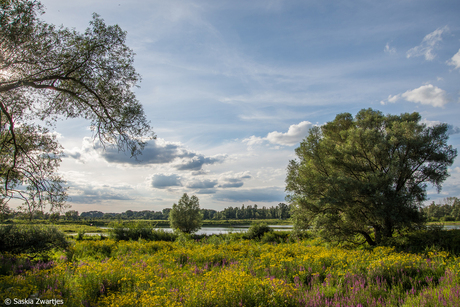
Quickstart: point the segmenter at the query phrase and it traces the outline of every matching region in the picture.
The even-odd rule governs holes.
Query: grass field
[[[114,241],[110,239],[75,241],[71,248],[53,252],[45,262],[31,263],[26,259],[13,259],[7,255],[1,255],[0,261],[4,275],[0,277],[0,298],[18,298],[62,299],[65,306],[460,306],[460,288],[459,283],[460,259],[448,253],[427,249],[425,253],[417,254],[398,252],[388,247],[378,247],[372,250],[351,250],[329,246],[316,239],[299,241],[289,240],[283,243],[263,243],[242,239],[241,235],[235,235],[213,236],[197,242],[180,236],[176,242]]]

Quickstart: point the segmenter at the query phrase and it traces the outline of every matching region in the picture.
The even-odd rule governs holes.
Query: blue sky
[[[56,129],[67,156],[61,164],[60,172],[68,182],[71,208],[81,212],[92,210],[115,212],[130,210],[160,210],[173,205],[185,192],[199,196],[201,207],[220,210],[226,207],[254,204],[270,206],[284,201],[284,181],[289,160],[295,158],[294,150],[312,127],[333,120],[338,113],[348,112],[354,115],[363,108],[373,108],[388,114],[418,111],[427,124],[445,122],[452,126],[449,143],[460,149],[460,2],[456,1],[234,1],[150,1],[143,0],[117,1],[85,0],[75,1],[41,0],[46,8],[45,21],[84,31],[95,11],[109,24],[116,24],[128,32],[127,43],[135,52],[135,68],[142,76],[141,88],[135,90],[158,137],[156,141],[151,141],[138,162],[111,149],[104,151],[91,141],[91,134],[84,120],[59,121]],[[450,196],[460,196],[460,161],[450,169],[451,175],[444,184],[441,194],[429,189],[430,200],[438,200]]]

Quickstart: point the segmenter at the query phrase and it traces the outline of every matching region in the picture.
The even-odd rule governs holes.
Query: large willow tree
[[[448,177],[448,166],[452,165],[458,151],[447,144],[448,136],[446,123],[430,127],[420,122],[421,118],[418,113],[385,116],[381,112],[370,109],[363,109],[354,117],[348,113],[338,114],[334,120],[322,126],[311,129],[309,134],[295,151],[298,159],[290,161],[286,182],[286,190],[290,193],[288,197],[294,208],[294,218],[297,228],[312,227],[328,240],[370,244],[375,245],[392,236],[397,231],[408,229],[424,222],[418,208],[427,198],[426,191],[428,183],[434,185],[440,191],[442,182]]]
[[[24,208],[30,213],[49,204],[53,210],[61,208],[66,198],[66,192],[61,177],[56,173],[63,150],[49,129],[56,119],[81,117],[90,121],[95,139],[106,145],[111,144],[136,156],[143,147],[145,140],[154,135],[145,117],[143,109],[132,91],[140,79],[133,66],[133,52],[125,45],[126,33],[117,26],[108,26],[95,13],[89,27],[84,33],[48,24],[38,18],[43,12],[41,2],[29,0],[0,0],[0,201],[3,207],[11,199],[23,200]]]

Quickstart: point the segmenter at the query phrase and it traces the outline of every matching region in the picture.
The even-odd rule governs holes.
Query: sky
[[[150,210],[158,211],[176,204],[184,192],[199,197],[201,208],[221,210],[226,207],[246,205],[273,206],[285,201],[285,182],[287,165],[295,156],[295,149],[313,126],[332,121],[338,113],[348,112],[354,115],[362,109],[371,108],[387,114],[419,112],[427,126],[446,122],[450,127],[449,144],[460,149],[460,4],[458,0],[319,1],[237,0],[170,1],[138,0],[42,0],[46,13],[41,17],[45,22],[85,31],[95,11],[109,25],[117,24],[127,32],[127,44],[136,53],[134,65],[142,80],[135,92],[157,136],[156,141],[150,141],[139,160],[131,159],[128,154],[108,148],[104,151],[92,138],[88,122],[82,119],[59,121],[55,129],[65,153],[59,172],[68,183],[71,209],[81,212],[95,210],[110,212]],[[452,196],[460,197],[460,159],[456,159],[440,194],[430,186],[428,190],[429,202]]]

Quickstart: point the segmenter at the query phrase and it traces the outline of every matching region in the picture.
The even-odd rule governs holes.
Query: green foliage
[[[80,231],[77,233],[76,240],[79,241],[84,239],[84,234],[86,234],[82,231]]]
[[[123,240],[127,241],[130,240],[137,240],[141,239],[149,241],[173,241],[176,239],[177,235],[173,233],[167,232],[161,229],[155,230],[151,224],[146,222],[139,222],[124,223],[118,222],[114,222],[109,224],[110,230],[110,237],[118,241]]]
[[[433,250],[445,251],[455,255],[460,255],[460,230],[456,229],[448,230],[443,230],[443,225],[433,225],[427,228],[411,232],[402,236],[398,236],[388,239],[383,244],[396,247],[399,250],[414,253],[421,253]]]
[[[253,223],[249,228],[245,235],[246,238],[251,239],[259,239],[261,238],[267,233],[273,232],[273,228],[272,230],[267,224],[262,222],[263,223]]]
[[[68,249],[73,253],[72,262],[58,254],[52,263],[31,264],[15,259],[0,257],[0,268],[11,265],[8,275],[0,277],[0,292],[6,297],[29,297],[38,292],[41,299],[65,299],[65,306],[109,306],[115,304],[122,306],[331,306],[458,306],[460,301],[459,266],[458,259],[443,251],[430,251],[425,254],[413,254],[397,251],[393,248],[381,246],[364,250],[324,247],[321,241],[299,241],[283,243],[269,239],[269,244],[245,240],[227,241],[225,237],[213,236],[212,240],[197,242],[189,239],[172,242],[120,241],[109,240],[79,241]],[[267,232],[262,238],[279,235]],[[30,269],[26,273],[23,268]]]
[[[421,208],[422,213],[426,216],[427,220],[431,222],[448,221],[460,221],[460,200],[456,197],[447,197],[442,202],[437,204],[433,202],[428,206]]]
[[[425,221],[418,209],[426,198],[426,188],[428,183],[433,184],[440,191],[442,182],[448,177],[448,169],[457,155],[457,150],[447,144],[448,137],[446,124],[428,127],[420,122],[421,118],[418,113],[385,116],[380,112],[369,109],[362,109],[354,118],[348,113],[338,114],[334,120],[320,127],[312,128],[308,135],[296,150],[297,160],[290,160],[286,182],[286,190],[291,193],[288,197],[292,205],[296,227],[305,229],[310,226],[328,240],[360,244],[366,242],[370,245],[379,244],[383,239],[392,237],[395,231],[410,228],[415,228]]]
[[[65,210],[66,190],[63,180],[57,172],[63,152],[56,138],[49,129],[58,118],[73,118],[80,117],[89,120],[96,140],[105,145],[115,145],[121,150],[127,150],[133,156],[138,155],[148,139],[154,137],[141,105],[136,99],[132,89],[140,79],[133,66],[134,54],[126,45],[126,33],[118,26],[107,26],[98,15],[94,14],[90,26],[83,34],[75,30],[48,24],[38,18],[43,12],[43,7],[38,0],[16,0],[11,1],[0,1],[0,48],[1,52],[0,97],[0,199],[18,199],[23,201],[22,210],[28,213],[31,220],[36,209],[42,210],[47,204],[55,211]]]
[[[291,238],[291,231],[269,231],[264,233],[260,240],[261,243],[280,243],[293,242],[293,238]]]
[[[0,252],[6,252],[14,254],[29,253],[33,253],[37,254],[49,251],[54,248],[65,248],[70,244],[66,239],[65,235],[56,228],[51,226],[24,226],[8,225],[6,226],[0,226]]]
[[[202,224],[202,214],[199,207],[199,199],[195,196],[189,197],[185,192],[179,201],[178,204],[174,204],[172,209],[169,214],[170,227],[174,229],[188,234],[193,233],[200,229]]]

